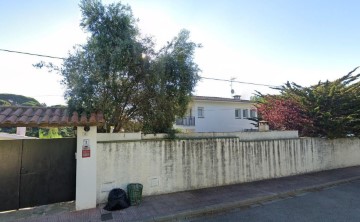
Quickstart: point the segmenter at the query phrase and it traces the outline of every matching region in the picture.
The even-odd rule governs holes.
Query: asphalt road
[[[237,209],[217,215],[208,215],[198,218],[194,218],[185,221],[197,222],[205,221],[207,222],[222,221],[254,221],[259,222],[263,221],[270,222],[294,221],[298,222],[321,221],[327,222],[334,221],[352,221],[356,222],[360,221],[360,180],[357,180],[350,183],[343,184],[335,187],[330,187],[323,190],[305,193],[300,195],[283,199],[279,199],[267,202],[241,209]]]

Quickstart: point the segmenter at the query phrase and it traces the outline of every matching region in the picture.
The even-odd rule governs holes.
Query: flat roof
[[[192,96],[193,100],[200,101],[212,101],[227,102],[244,103],[253,103],[253,102],[249,100],[245,100],[232,98],[214,97],[200,96]]]

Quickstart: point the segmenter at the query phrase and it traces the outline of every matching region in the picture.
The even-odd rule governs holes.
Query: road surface
[[[269,222],[286,222],[290,221],[295,222],[324,221],[328,222],[335,221],[352,221],[356,222],[360,221],[360,180],[355,180],[355,181],[334,187],[330,187],[322,190],[312,192],[304,193],[300,195],[283,199],[279,199],[254,205],[247,208],[237,209],[217,215],[206,215],[202,217],[189,219],[184,221],[198,222],[233,221],[260,222],[264,221]]]

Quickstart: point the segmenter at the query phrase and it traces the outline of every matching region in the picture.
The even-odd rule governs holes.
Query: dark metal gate
[[[76,162],[75,158],[76,146],[76,139],[71,138],[69,139],[55,139],[33,140],[11,140],[0,141],[0,211],[16,209],[66,201],[70,201],[75,199],[76,174]]]

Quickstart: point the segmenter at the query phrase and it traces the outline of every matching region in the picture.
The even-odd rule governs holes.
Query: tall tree
[[[353,135],[360,136],[360,74],[355,74],[357,67],[346,75],[334,81],[319,82],[318,84],[307,87],[303,87],[294,83],[287,83],[279,88],[281,94],[277,97],[284,101],[291,101],[290,105],[282,102],[281,106],[285,106],[287,110],[295,110],[292,108],[294,104],[302,110],[299,113],[307,120],[311,123],[306,130],[305,135],[310,136],[316,136],[332,138],[347,137],[345,136]],[[263,104],[268,104],[264,110],[275,105],[269,99],[270,97],[266,97],[262,96],[267,102]],[[297,121],[293,121],[292,127],[297,129],[296,124],[301,123]],[[266,116],[265,112],[263,113],[260,111],[261,116]]]
[[[198,80],[199,67],[193,61],[194,50],[200,46],[190,41],[189,40],[189,32],[185,30],[182,30],[177,37],[176,37],[163,48],[152,62],[150,68],[151,75],[145,85],[145,92],[149,99],[143,99],[141,113],[144,125],[143,130],[146,132],[167,132],[175,121],[175,116],[182,116],[186,114],[187,106],[191,99],[190,95]]]
[[[194,50],[199,46],[189,40],[189,32],[184,30],[170,43],[157,53],[154,49],[154,43],[150,37],[142,37],[138,28],[130,7],[119,3],[104,5],[98,0],[82,0],[80,4],[82,15],[81,26],[89,35],[87,43],[76,47],[73,53],[69,54],[59,71],[64,78],[62,83],[66,86],[66,96],[70,108],[74,110],[89,112],[101,110],[104,114],[107,130],[114,125],[114,133],[129,126],[142,125],[144,130],[151,132],[163,132],[171,128],[176,116],[183,115],[198,78],[199,69],[193,61]]]

